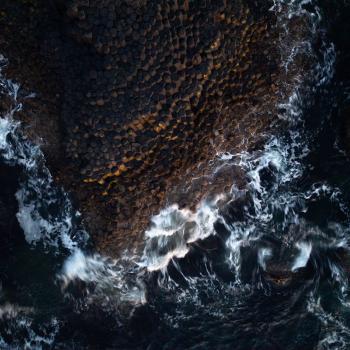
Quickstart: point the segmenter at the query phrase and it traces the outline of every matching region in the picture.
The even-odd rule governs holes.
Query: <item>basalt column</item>
[[[208,164],[218,151],[236,151],[244,147],[252,147],[271,122],[278,74],[278,58],[275,52],[276,34],[274,14],[268,1],[209,0],[203,1],[149,0],[74,0],[58,4],[64,15],[64,31],[67,38],[64,53],[64,91],[63,119],[66,132],[65,141],[66,163],[61,173],[66,187],[76,195],[88,228],[100,250],[113,254],[134,247],[141,242],[143,233],[149,224],[150,217],[175,198],[192,208],[211,188],[205,180],[193,194],[188,187],[192,179],[210,172]],[[222,191],[227,181],[218,181]],[[175,189],[183,193],[182,198],[177,198]],[[228,181],[233,181],[231,174]]]

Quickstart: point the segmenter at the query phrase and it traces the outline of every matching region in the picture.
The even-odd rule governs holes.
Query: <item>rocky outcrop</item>
[[[142,234],[149,224],[149,219],[168,203],[174,202],[192,208],[205,196],[225,191],[234,179],[238,182],[242,180],[236,169],[223,169],[213,174],[214,160],[218,152],[246,150],[256,146],[264,132],[272,126],[279,81],[279,59],[276,49],[277,31],[270,1],[214,0],[207,1],[149,0],[92,0],[27,1],[12,2],[4,0],[1,39],[5,44],[3,52],[10,59],[10,74],[22,81],[26,90],[38,92],[38,98],[25,103],[26,107],[22,116],[33,133],[42,136],[58,181],[74,194],[83,213],[86,225],[100,250],[113,254],[133,247],[142,241]],[[14,8],[21,8],[22,12],[15,13]],[[15,33],[21,25],[23,31]]]

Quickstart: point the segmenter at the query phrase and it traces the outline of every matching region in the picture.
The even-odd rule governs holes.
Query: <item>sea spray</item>
[[[194,212],[188,209],[179,209],[177,204],[168,207],[163,210],[157,215],[153,217],[150,229],[145,232],[146,240],[146,245],[143,256],[141,266],[146,267],[148,271],[164,270],[172,259],[184,257],[189,251],[191,243],[207,238],[211,235],[215,234],[214,225],[220,219],[219,212],[218,203],[224,196],[218,196],[211,201],[205,200],[200,203]]]

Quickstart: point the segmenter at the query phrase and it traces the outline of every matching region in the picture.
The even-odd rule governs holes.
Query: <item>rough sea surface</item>
[[[24,137],[19,124],[12,118],[30,96],[22,96],[20,85],[2,74],[7,59],[0,55],[0,97],[10,101],[8,110],[0,117],[0,157],[2,169],[11,169],[17,174],[15,196],[18,207],[8,246],[0,256],[0,349],[231,349],[350,349],[350,304],[349,285],[350,263],[350,196],[349,185],[350,163],[343,148],[339,112],[342,105],[348,103],[349,83],[342,72],[346,39],[342,32],[348,26],[336,20],[348,23],[342,9],[350,9],[346,2],[302,0],[276,0],[272,11],[276,11],[285,32],[280,44],[286,72],[296,70],[298,57],[306,56],[311,63],[307,73],[292,79],[289,98],[279,106],[279,117],[283,126],[280,132],[271,135],[262,149],[250,153],[236,154],[232,153],[216,154],[219,166],[231,165],[244,171],[247,185],[245,189],[237,188],[233,180],[230,193],[221,194],[230,198],[230,205],[223,210],[218,206],[221,196],[202,202],[195,211],[182,209],[174,202],[152,219],[152,225],[145,233],[146,243],[142,258],[127,252],[117,261],[95,253],[91,247],[88,234],[81,225],[79,212],[75,210],[68,195],[54,184],[41,150]],[[295,18],[304,18],[307,23],[307,33],[299,40],[293,39],[289,32],[289,23]],[[272,269],[284,270],[287,283],[271,283]]]

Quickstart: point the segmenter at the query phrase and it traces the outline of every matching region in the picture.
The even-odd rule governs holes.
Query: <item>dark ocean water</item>
[[[246,188],[232,186],[230,206],[218,209],[217,199],[202,203],[196,212],[181,210],[175,204],[161,211],[145,234],[146,246],[142,258],[127,254],[117,261],[95,254],[80,220],[80,216],[63,190],[55,187],[40,149],[25,139],[12,117],[26,100],[13,77],[0,76],[0,97],[12,102],[0,120],[0,181],[5,185],[0,190],[0,202],[12,214],[0,228],[0,349],[179,349],[350,349],[350,297],[349,293],[350,251],[350,163],[345,151],[347,147],[345,131],[350,88],[349,49],[350,4],[345,1],[277,0],[274,8],[285,31],[280,49],[285,60],[285,69],[295,73],[300,57],[309,59],[308,69],[288,82],[292,87],[289,96],[279,109],[280,131],[268,138],[264,147],[251,153],[218,155],[218,166],[239,167],[246,173]],[[308,28],[301,38],[294,38],[290,25],[294,18],[304,18]],[[6,58],[1,57],[1,66],[6,66]]]

